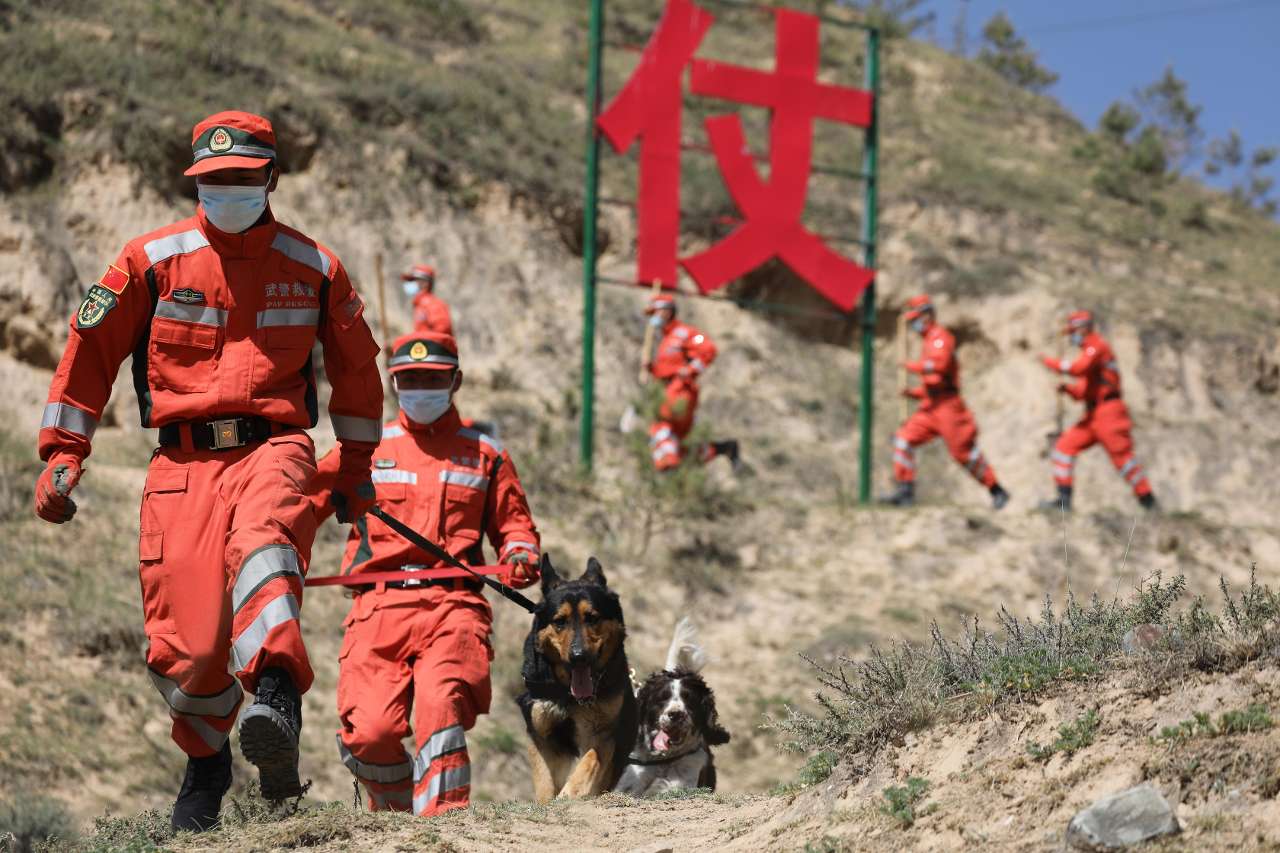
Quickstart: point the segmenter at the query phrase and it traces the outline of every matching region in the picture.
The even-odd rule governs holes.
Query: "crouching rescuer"
[[[370,809],[408,811],[425,816],[468,806],[471,775],[465,732],[490,708],[491,610],[475,578],[411,578],[356,585],[339,658],[338,707],[341,725],[337,738],[341,759],[368,792]],[[452,400],[463,382],[455,340],[447,334],[420,331],[394,341],[389,366],[400,407],[398,418],[384,426],[372,473],[377,500],[387,513],[440,544],[447,552],[473,565],[484,565],[483,537],[487,536],[501,563],[511,566],[499,579],[522,589],[538,579],[539,538],[512,459],[495,438],[463,425]],[[353,526],[344,557],[344,575],[443,568],[447,565],[408,542],[379,520],[366,515]],[[313,497],[321,518],[327,513],[329,484],[340,477],[340,459],[326,455],[320,462]],[[417,751],[407,755],[401,741],[410,734],[410,714]]]
[[[916,460],[915,449],[938,437],[942,438],[953,458],[977,481],[989,491],[994,509],[999,510],[1006,505],[1009,495],[998,482],[995,473],[977,445],[977,425],[959,392],[959,364],[955,354],[956,344],[954,334],[936,322],[934,305],[928,295],[918,295],[908,301],[905,319],[911,330],[923,337],[921,360],[906,362],[904,370],[921,376],[921,385],[902,391],[906,396],[919,401],[919,407],[896,432],[893,441],[894,492],[880,500],[885,503],[901,506],[913,506],[915,498]]]
[[[317,467],[307,431],[318,419],[312,345],[320,340],[332,393],[329,409],[338,440],[333,491],[355,507],[380,435],[382,388],[376,362],[379,349],[363,319],[363,305],[336,255],[317,242],[274,219],[267,198],[277,185],[274,131],[267,119],[241,112],[223,112],[203,120],[193,130],[194,174],[200,201],[194,216],[131,241],[88,292],[72,320],[67,345],[52,382],[39,436],[39,454],[48,466],[36,485],[35,508],[39,517],[57,524],[71,520],[76,508],[71,493],[79,480],[120,363],[130,354],[143,427],[159,427],[159,446],[152,456],[141,505],[139,565],[150,679],[170,709],[172,738],[189,758],[171,818],[177,829],[200,830],[214,826],[231,779],[230,733],[245,690],[256,696],[240,720],[240,750],[259,770],[263,797],[278,800],[302,794],[297,765],[301,718],[300,697],[314,679],[299,625],[303,583],[316,528],[306,488]]]

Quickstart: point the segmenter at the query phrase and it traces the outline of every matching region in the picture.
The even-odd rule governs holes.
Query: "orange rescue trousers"
[[[1102,444],[1116,469],[1130,486],[1138,498],[1152,493],[1152,489],[1142,467],[1134,456],[1131,419],[1122,399],[1113,399],[1102,402],[1087,412],[1084,418],[1064,432],[1059,438],[1051,455],[1055,483],[1062,487],[1073,488],[1075,457],[1096,443]]]
[[[465,734],[490,707],[491,609],[480,593],[439,587],[402,589],[376,589],[358,594],[344,623],[346,633],[339,657],[338,708],[342,726],[338,734],[338,748],[343,762],[367,789],[370,810],[410,811],[424,817],[468,806],[471,776]],[[407,755],[401,741],[410,734],[410,713],[416,747],[414,756]]]
[[[659,409],[657,420],[650,426],[650,445],[652,460],[656,470],[663,471],[679,467],[690,451],[683,441],[692,429],[699,398],[699,389],[693,381],[677,378],[667,384],[664,399]],[[709,444],[698,450],[699,461],[706,463],[718,455],[713,445]]]
[[[977,427],[973,417],[960,396],[955,394],[935,399],[912,414],[896,433],[894,439],[894,476],[898,482],[913,482],[915,478],[915,448],[941,436],[954,459],[967,470],[980,483],[989,489],[997,483],[996,475],[977,446]]]
[[[313,676],[298,623],[303,581],[317,525],[305,492],[316,467],[312,442],[302,430],[290,430],[257,445],[221,451],[160,448],[153,454],[141,506],[140,577],[148,648],[146,657],[151,679],[170,707],[173,740],[191,757],[217,754],[226,741],[245,690],[254,692],[259,675],[270,666],[286,669],[301,693],[310,687]],[[229,656],[237,677],[227,674]]]

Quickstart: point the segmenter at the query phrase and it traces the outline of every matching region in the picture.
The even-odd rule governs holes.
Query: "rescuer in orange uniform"
[[[1051,454],[1054,476],[1059,496],[1041,504],[1042,509],[1070,511],[1072,507],[1073,475],[1076,456],[1096,443],[1101,443],[1120,474],[1130,486],[1140,504],[1147,510],[1157,509],[1157,503],[1150,484],[1133,451],[1132,423],[1121,393],[1121,383],[1117,361],[1108,343],[1095,331],[1093,315],[1087,311],[1077,311],[1070,314],[1063,331],[1082,352],[1072,361],[1041,355],[1045,367],[1075,381],[1070,384],[1060,384],[1056,390],[1086,404],[1084,417],[1059,437]]]
[[[339,658],[338,708],[341,722],[337,745],[343,762],[367,790],[371,809],[409,811],[426,816],[468,806],[471,776],[465,734],[490,707],[491,611],[477,579],[408,580],[357,586]],[[453,337],[435,333],[411,333],[393,343],[390,367],[401,410],[397,419],[386,425],[374,457],[373,479],[379,504],[389,513],[472,565],[484,565],[483,536],[487,536],[500,562],[512,567],[501,579],[518,588],[538,580],[539,538],[512,459],[496,439],[462,425],[452,399],[464,380]],[[357,520],[346,546],[344,574],[359,574],[441,567],[442,563],[405,540],[374,517]],[[323,518],[329,483],[340,474],[340,462],[326,455],[312,487]],[[410,713],[417,751],[409,756],[400,742],[410,734]]]
[[[267,200],[277,183],[274,131],[266,118],[235,111],[212,115],[194,127],[192,148],[200,203],[194,216],[131,241],[87,293],[72,321],[66,349],[53,379],[39,435],[39,455],[48,464],[36,486],[35,507],[40,518],[62,524],[76,512],[70,493],[77,483],[120,364],[130,354],[143,427],[159,427],[159,447],[153,455],[143,494],[139,554],[149,676],[171,709],[173,739],[190,758],[171,819],[176,828],[198,830],[214,825],[232,775],[228,736],[245,690],[257,695],[240,722],[241,750],[259,768],[263,795],[275,800],[301,794],[297,766],[301,695],[313,679],[299,624],[299,604],[316,525],[306,488],[316,469],[312,441],[305,430],[318,422],[312,344],[322,342],[332,394],[329,409],[339,445],[335,494],[348,518],[370,505],[369,461],[379,439],[382,389],[376,363],[378,348],[363,319],[363,306],[336,255],[310,238],[276,221]]]
[[[452,336],[453,332],[449,307],[445,301],[434,294],[435,270],[431,265],[419,264],[401,275],[406,293],[413,297],[413,331],[418,332],[434,332]]]
[[[677,310],[674,298],[666,293],[651,298],[645,312],[661,336],[653,360],[648,366],[650,373],[665,384],[664,398],[655,421],[650,427],[650,447],[654,467],[661,472],[678,466],[690,452],[683,442],[692,428],[699,397],[698,380],[717,355],[715,344],[701,331],[676,319]],[[697,455],[704,464],[717,456],[727,456],[735,468],[739,465],[739,449],[737,440],[730,439],[709,443],[698,450]]]
[[[914,505],[915,448],[941,436],[952,457],[989,491],[994,509],[999,510],[1006,505],[1010,495],[999,484],[994,472],[977,446],[977,426],[959,393],[959,366],[955,354],[956,342],[953,334],[936,322],[934,306],[926,294],[909,299],[905,318],[912,329],[923,337],[921,360],[906,363],[905,370],[922,376],[922,385],[903,390],[904,395],[921,401],[919,407],[898,430],[894,437],[894,473],[896,488],[883,502],[901,506]]]

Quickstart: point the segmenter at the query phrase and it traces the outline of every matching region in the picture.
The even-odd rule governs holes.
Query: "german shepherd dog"
[[[544,553],[540,566],[542,598],[525,642],[522,674],[527,690],[517,698],[531,741],[529,755],[536,801],[545,803],[556,797],[586,797],[613,790],[634,744],[638,722],[637,707],[624,650],[625,624],[618,595],[609,589],[600,563],[592,556],[583,575],[575,581],[561,578]]]

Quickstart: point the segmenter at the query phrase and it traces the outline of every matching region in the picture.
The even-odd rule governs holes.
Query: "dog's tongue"
[[[571,678],[571,694],[577,700],[586,700],[592,698],[594,691],[590,666],[586,664],[580,664],[572,667]]]
[[[652,745],[653,752],[663,752],[667,750],[669,746],[669,737],[666,731],[659,729],[653,738]]]

